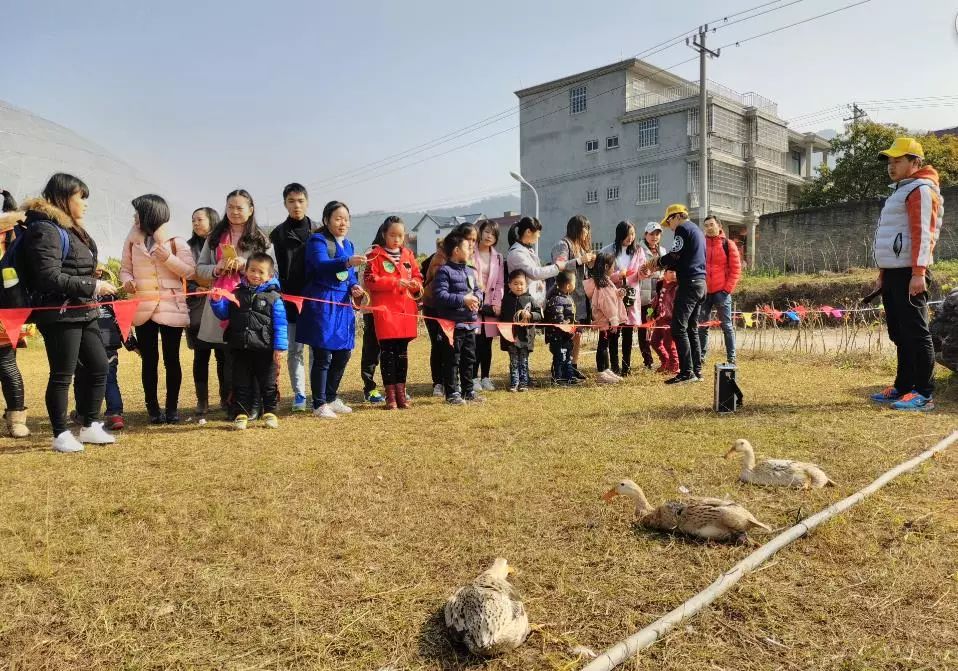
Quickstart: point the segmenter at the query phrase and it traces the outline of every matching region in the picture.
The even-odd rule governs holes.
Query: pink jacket
[[[195,263],[188,243],[182,237],[175,237],[160,245],[170,252],[170,256],[162,262],[155,259],[145,245],[145,235],[134,226],[124,243],[121,264],[120,280],[124,283],[132,280],[136,287],[136,293],[130,296],[140,300],[133,322],[136,327],[151,320],[163,326],[184,327],[189,326],[189,314],[184,295],[184,280],[193,276],[195,271]],[[155,241],[151,251],[158,247]]]
[[[602,327],[619,326],[627,323],[627,315],[625,306],[618,294],[618,288],[612,284],[607,287],[598,287],[593,279],[585,279],[584,286],[585,292],[591,303],[594,323]]]
[[[484,304],[500,308],[504,294],[505,286],[504,267],[502,255],[493,247],[490,251],[490,267],[487,268],[478,251],[473,256],[472,260],[481,282],[488,272],[488,281],[483,285],[484,297]],[[499,331],[495,324],[484,324],[483,329],[485,337],[499,337]],[[493,321],[495,317],[481,316],[482,321]]]
[[[640,272],[640,268],[648,260],[644,245],[636,245],[636,251],[629,259],[628,266],[624,268],[619,265],[619,260],[615,253],[614,243],[603,248],[601,252],[610,254],[615,260],[615,270],[620,271],[626,270],[627,274],[624,283],[617,279],[617,285],[634,288],[635,292],[635,300],[632,308],[626,308],[627,319],[625,323],[634,326],[642,324],[642,311],[641,290],[642,280],[649,275],[643,276]]]

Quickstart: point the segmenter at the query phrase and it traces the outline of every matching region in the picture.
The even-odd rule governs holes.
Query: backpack
[[[301,292],[305,290],[307,283],[305,257],[308,241],[296,249],[291,257],[283,292],[289,295],[302,295]],[[336,245],[335,241],[325,237],[328,257],[332,259],[336,258]]]
[[[0,273],[2,273],[2,288],[0,288],[0,309],[31,307],[35,298],[34,292],[21,281],[18,274],[19,254],[26,234],[31,227],[45,222],[38,221],[26,224],[17,224],[12,232],[14,236],[13,240],[9,243],[0,261]],[[49,224],[53,226],[59,234],[61,242],[61,263],[65,262],[70,250],[70,241],[68,233],[60,226]]]

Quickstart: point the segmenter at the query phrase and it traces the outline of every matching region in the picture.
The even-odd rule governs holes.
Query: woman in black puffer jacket
[[[25,202],[27,235],[17,256],[17,273],[30,295],[32,307],[53,308],[34,310],[31,316],[44,338],[50,373],[46,394],[46,404],[54,435],[53,449],[62,452],[83,451],[83,443],[105,444],[114,442],[115,438],[104,430],[100,415],[109,365],[97,322],[98,309],[90,304],[98,297],[116,294],[116,288],[108,282],[96,279],[97,246],[82,225],[90,190],[81,180],[71,175],[59,173],[50,178],[40,198]],[[84,424],[77,439],[68,429],[67,416],[70,385],[77,374],[77,411]]]

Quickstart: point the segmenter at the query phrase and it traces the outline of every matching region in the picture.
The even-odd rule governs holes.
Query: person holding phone
[[[324,207],[321,228],[308,239],[305,256],[306,278],[305,297],[318,300],[305,301],[297,323],[296,340],[312,348],[313,363],[310,376],[314,415],[324,419],[336,419],[339,415],[351,413],[352,409],[338,397],[338,389],[355,343],[356,318],[350,302],[364,296],[356,270],[366,262],[365,256],[356,254],[354,243],[346,238],[350,225],[350,213],[347,205],[339,201],[331,201]]]
[[[240,283],[247,259],[254,253],[266,253],[271,243],[258,226],[255,216],[255,206],[252,196],[244,189],[237,189],[227,194],[226,215],[211,231],[200,254],[196,269],[197,278],[211,282],[212,287],[233,292]],[[224,324],[215,316],[207,300],[203,313],[198,334],[200,340],[215,346],[224,346]],[[231,366],[227,350],[225,350],[224,381],[232,380]]]

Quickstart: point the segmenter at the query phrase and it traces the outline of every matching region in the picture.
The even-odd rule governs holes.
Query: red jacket
[[[663,279],[659,283],[658,292],[653,298],[652,302],[653,314],[658,325],[666,325],[670,323],[672,319],[675,299],[677,292],[678,282],[668,282]]]
[[[739,252],[736,242],[728,241],[723,231],[714,237],[706,237],[706,273],[707,293],[711,294],[722,291],[732,294],[741,276],[741,261]]]
[[[371,296],[371,306],[382,306],[386,309],[372,311],[377,338],[381,340],[403,338],[414,339],[418,330],[417,303],[409,294],[417,294],[399,286],[400,279],[417,281],[422,286],[422,276],[413,252],[407,248],[402,248],[399,264],[395,264],[383,248],[375,245],[367,255],[368,262],[364,277],[364,286]]]

